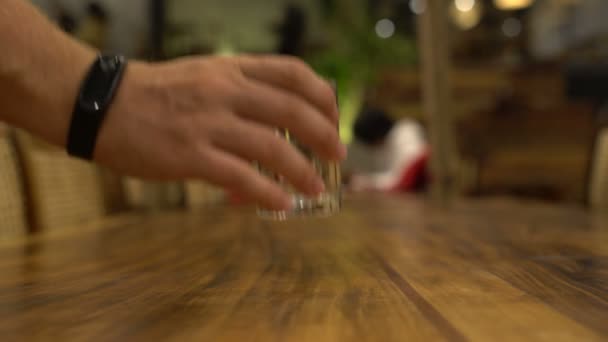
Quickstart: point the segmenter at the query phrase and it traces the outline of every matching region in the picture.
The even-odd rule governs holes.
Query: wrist
[[[100,128],[93,156],[94,160],[112,167],[112,161],[124,151],[124,147],[131,143],[128,139],[132,139],[138,132],[140,121],[138,113],[144,114],[152,110],[146,106],[148,105],[145,95],[150,94],[151,84],[148,79],[149,71],[149,66],[146,62],[130,61],[128,67],[124,72],[121,83],[117,89],[113,100],[108,109],[105,119]]]

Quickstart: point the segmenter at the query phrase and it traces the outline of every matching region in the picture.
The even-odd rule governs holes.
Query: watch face
[[[109,104],[114,88],[118,81],[119,72],[123,66],[124,60],[121,56],[101,56],[92,68],[85,81],[85,85],[80,94],[80,105],[88,110],[93,112],[103,110]]]

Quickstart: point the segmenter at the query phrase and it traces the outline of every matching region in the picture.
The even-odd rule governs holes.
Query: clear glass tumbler
[[[332,215],[341,209],[341,175],[340,164],[337,162],[324,160],[319,157],[308,148],[300,144],[285,130],[277,130],[277,134],[280,135],[294,146],[305,156],[310,160],[318,174],[320,175],[325,185],[325,191],[314,198],[300,193],[291,186],[286,179],[280,175],[267,170],[262,166],[258,164],[259,171],[282,186],[286,191],[292,195],[292,209],[288,211],[277,211],[269,210],[259,207],[257,212],[260,217],[276,220],[285,220],[294,217],[320,217]]]
[[[291,138],[287,131],[278,132],[311,161],[314,167],[323,180],[325,185],[325,191],[314,198],[300,193],[291,186],[282,176],[269,171],[258,165],[260,172],[273,180],[282,186],[286,191],[292,195],[292,209],[288,211],[275,211],[262,208],[258,208],[258,214],[260,217],[277,220],[285,220],[292,217],[311,217],[328,216],[339,211],[341,207],[341,175],[340,166],[338,162],[324,160],[318,157],[307,148],[301,145]]]

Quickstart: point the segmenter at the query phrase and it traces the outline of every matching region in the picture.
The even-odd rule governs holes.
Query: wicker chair
[[[18,137],[30,198],[33,224],[36,231],[54,231],[103,218],[106,214],[105,201],[100,172],[94,165],[69,157],[62,151],[36,139],[25,133],[20,132]]]
[[[590,179],[589,186],[589,203],[594,210],[608,213],[608,125],[599,131],[598,131],[595,142],[594,152],[593,153]]]
[[[28,227],[26,213],[25,193],[23,187],[20,168],[17,154],[11,132],[6,126],[0,124],[0,240],[23,235],[27,232]]]
[[[177,182],[158,182],[127,177],[123,179],[123,187],[127,205],[131,209],[148,211],[155,210],[173,209],[183,207],[183,193],[182,184]]]
[[[216,205],[224,202],[226,197],[223,190],[201,181],[190,181],[185,183],[186,207],[192,209]]]

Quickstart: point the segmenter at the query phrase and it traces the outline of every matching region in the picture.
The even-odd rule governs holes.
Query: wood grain
[[[86,229],[82,232],[37,238],[0,246],[0,335],[4,341],[94,340],[243,341],[595,341],[608,340],[608,225],[600,218],[594,218],[575,208],[556,208],[536,203],[518,203],[502,200],[459,203],[450,210],[440,209],[415,198],[368,197],[346,199],[344,213],[328,219],[293,220],[283,223],[258,220],[252,211],[243,209],[211,208],[198,212],[177,212],[127,218],[98,229]]]

